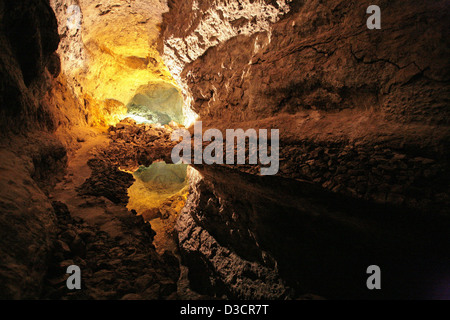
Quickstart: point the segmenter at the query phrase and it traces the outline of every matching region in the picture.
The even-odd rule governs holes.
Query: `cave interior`
[[[192,300],[215,299],[278,300],[365,299],[450,299],[450,104],[450,5],[448,1],[378,0],[382,15],[382,29],[366,28],[368,1],[271,0],[102,0],[0,0],[0,299],[101,300]],[[279,168],[275,175],[261,175],[262,163],[173,163],[171,153],[179,141],[171,137],[180,130],[192,133],[197,122],[202,121],[202,133],[215,131],[275,129],[279,131]],[[367,270],[372,264],[381,267],[383,290],[367,290]],[[75,264],[82,272],[82,290],[68,290],[66,269]],[[201,150],[218,141],[217,137],[199,142]],[[245,161],[250,158],[250,138],[245,139]]]

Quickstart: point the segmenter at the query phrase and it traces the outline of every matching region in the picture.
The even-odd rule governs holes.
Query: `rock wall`
[[[160,48],[165,62],[183,89],[187,104],[203,122],[203,131],[209,128],[280,129],[280,177],[311,182],[312,187],[351,199],[365,199],[367,205],[386,210],[401,215],[408,215],[418,211],[430,216],[449,213],[449,112],[449,23],[450,7],[448,1],[378,1],[382,14],[382,30],[368,30],[366,8],[374,3],[370,1],[250,1],[169,1],[170,11],[164,15]],[[242,275],[239,260],[248,261],[250,271],[256,258],[247,256],[249,252],[262,252],[254,247],[257,242],[248,234],[249,216],[267,211],[263,208],[256,209],[252,200],[244,203],[235,200],[236,195],[223,190],[235,187],[235,180],[216,182],[215,173],[199,170],[205,178],[193,183],[191,193],[178,225],[180,248],[188,266],[203,266],[192,271],[192,281],[211,295],[225,294],[230,297],[258,297],[262,292],[239,290],[252,287],[252,281],[266,277]],[[243,165],[232,168],[255,175],[259,174],[259,167]],[[232,231],[245,236],[234,238]],[[297,197],[308,193],[302,188]],[[282,290],[272,296],[282,297]],[[311,214],[316,209],[307,207]]]
[[[29,299],[38,297],[42,288],[42,279],[45,274],[55,228],[55,218],[53,209],[47,197],[48,192],[61,176],[67,163],[67,151],[75,149],[77,139],[89,130],[74,130],[75,126],[84,127],[87,123],[84,112],[84,108],[73,95],[60,71],[60,58],[55,52],[59,42],[56,17],[48,2],[43,0],[32,1],[0,1],[0,134],[1,138],[0,151],[0,166],[2,170],[0,205],[0,229],[3,236],[0,242],[0,294],[2,298]]]
[[[191,178],[192,184],[186,206],[182,211],[176,227],[183,263],[189,267],[189,278],[192,290],[212,297],[234,299],[285,299],[294,297],[292,290],[279,275],[279,270],[273,257],[261,248],[250,227],[254,221],[244,203],[235,203],[220,190],[217,190],[219,186],[212,183],[211,179],[203,179],[198,173]]]
[[[233,0],[221,9],[221,1],[212,4],[202,0],[198,6],[188,1],[181,5],[172,0],[172,6],[164,21],[164,56],[171,71],[187,82],[194,98],[193,109],[203,117],[213,116],[229,117],[235,121],[267,117],[282,112],[294,113],[304,109],[332,110],[349,108],[382,110],[390,116],[406,121],[412,120],[439,123],[448,123],[448,111],[445,107],[448,94],[445,84],[449,81],[447,52],[448,1],[382,1],[377,4],[381,7],[383,24],[380,32],[366,29],[366,9],[370,4],[369,0],[356,3],[341,0],[325,4],[318,1],[295,1],[279,7],[265,4],[263,10],[258,6],[263,6],[262,1],[256,1],[246,7]],[[229,7],[234,9],[230,15],[222,14]],[[209,9],[194,9],[203,5]]]
[[[1,108],[1,134],[28,133],[41,130],[56,134],[68,148],[76,144],[76,135],[82,132],[69,132],[75,127],[83,128],[94,123],[92,115],[96,113],[89,104],[82,101],[76,96],[73,83],[65,72],[67,68],[61,69],[61,57],[56,51],[60,43],[60,37],[58,33],[58,24],[55,14],[47,1],[40,1],[28,2],[24,1],[6,2],[1,2],[1,39],[0,43],[2,47],[0,69],[2,75],[0,88]],[[67,58],[72,60],[78,56],[63,56],[63,67],[67,64]]]
[[[39,126],[38,117],[43,118],[42,124],[48,116],[35,97],[33,90],[39,90],[39,84],[35,80],[43,74],[47,67],[53,60],[58,58],[52,54],[58,46],[59,38],[56,32],[56,19],[51,9],[45,1],[37,1],[31,6],[25,1],[10,2],[2,1],[0,7],[2,36],[1,43],[1,95],[2,129],[20,129],[29,126]]]
[[[0,231],[3,236],[0,240],[0,295],[2,299],[33,299],[39,296],[42,285],[42,279],[45,274],[54,231],[54,212],[45,192],[53,184],[58,176],[57,172],[62,172],[67,161],[66,150],[62,144],[52,135],[41,133],[41,137],[27,137],[7,143],[3,141],[0,150],[0,166],[2,170],[0,205]]]
[[[58,29],[61,39],[61,43],[58,50],[62,60],[62,69],[70,86],[76,95],[89,111],[89,123],[98,126],[106,126],[117,123],[127,112],[127,106],[138,92],[150,83],[161,82],[174,84],[173,78],[163,63],[157,50],[156,45],[162,13],[168,9],[165,1],[154,0],[124,1],[120,2],[109,0],[101,2],[90,0],[52,0],[51,4],[56,13],[59,22]],[[74,20],[78,19],[79,25],[75,27],[67,23],[68,19]]]
[[[59,250],[66,250],[53,241],[69,226],[61,225],[55,215],[55,209],[50,199],[52,190],[57,181],[70,179],[64,176],[69,158],[79,146],[89,138],[98,134],[98,129],[111,122],[115,123],[126,111],[125,105],[139,87],[153,80],[173,82],[170,74],[161,62],[154,44],[159,31],[158,22],[166,5],[164,1],[134,1],[120,2],[106,1],[100,4],[95,1],[38,0],[28,1],[1,1],[0,6],[0,87],[0,167],[2,171],[0,203],[0,232],[5,235],[0,242],[0,294],[2,298],[41,298],[44,277],[49,281],[57,281],[61,285],[61,274],[53,270],[46,275],[49,264],[58,264],[68,257],[69,251],[61,258]],[[119,191],[113,188],[94,185],[97,180],[110,177],[112,171],[119,180],[129,181],[130,176],[116,169],[103,166],[86,183],[90,187],[87,193],[98,197],[106,195],[115,200],[127,202],[126,186]],[[69,29],[67,23],[69,5],[79,5],[82,9],[82,29]],[[65,293],[46,292],[43,296],[61,298]],[[94,292],[90,298],[108,296],[107,292]],[[161,294],[167,296],[172,293],[163,288]],[[70,258],[79,257],[78,252],[71,252]],[[157,255],[149,242],[152,257]],[[176,285],[172,282],[168,287],[176,291]],[[157,288],[149,294],[159,294]],[[127,210],[123,208],[120,214],[126,214]],[[116,298],[120,298],[123,292],[118,292]],[[128,229],[128,224],[124,222],[124,229]],[[175,271],[173,281],[179,275]],[[123,31],[124,26],[131,27]]]
[[[159,42],[159,50],[166,65],[182,90],[185,97],[185,112],[187,118],[195,119],[197,115],[193,110],[193,100],[195,93],[191,92],[192,87],[188,86],[186,78],[182,73],[186,66],[201,57],[207,50],[239,35],[250,35],[260,32],[270,32],[271,28],[270,24],[278,21],[281,16],[290,10],[288,4],[291,0],[271,1],[264,0],[252,1],[218,1],[214,0],[186,1],[174,0],[168,1],[169,11],[163,15],[161,35]]]
[[[368,0],[356,3],[349,1],[294,1],[281,4],[266,3],[263,10],[255,9],[263,3],[256,1],[248,6],[256,6],[253,11],[236,1],[220,2],[169,1],[170,11],[164,16],[163,29],[164,57],[169,67],[185,84],[193,109],[204,123],[204,128],[279,128],[281,140],[281,168],[279,174],[286,177],[313,181],[330,190],[384,203],[405,204],[428,211],[443,210],[448,202],[448,149],[449,141],[448,112],[449,86],[448,35],[450,10],[447,1],[381,1],[382,30],[368,30],[366,26]],[[221,6],[234,7],[233,15],[221,15]]]
[[[184,93],[186,118],[193,119],[196,114],[204,121],[204,128],[280,128],[281,158],[279,175],[285,178],[307,180],[322,193],[326,189],[347,199],[359,198],[380,203],[390,210],[401,207],[401,214],[417,210],[428,215],[435,213],[448,214],[449,202],[449,60],[449,4],[447,0],[425,1],[378,1],[382,11],[382,30],[366,30],[368,1],[270,0],[241,1],[235,0],[168,0],[169,11],[159,21],[166,2],[104,2],[55,0],[51,2],[59,18],[59,26],[48,0],[0,1],[0,167],[2,171],[0,205],[0,257],[0,291],[3,298],[34,298],[39,297],[55,234],[75,231],[63,223],[58,231],[54,207],[47,197],[48,190],[64,170],[68,153],[90,132],[86,126],[107,123],[110,116],[120,113],[137,88],[151,80],[177,81]],[[297,297],[310,289],[297,284],[302,277],[285,279],[290,269],[278,268],[276,261],[285,261],[284,252],[275,260],[277,240],[264,227],[272,218],[262,223],[251,214],[262,208],[244,204],[225,190],[227,183],[214,183],[213,173],[193,182],[191,195],[178,225],[179,241],[184,261],[191,266],[190,279],[194,287],[208,295],[244,298],[274,298]],[[131,167],[169,156],[168,132],[160,132],[149,126],[111,129],[112,150],[120,150],[123,163]],[[69,4],[81,4],[86,24],[84,32],[69,32],[64,25]],[[169,290],[161,289],[160,296],[168,296],[175,291],[176,269],[170,276]],[[114,21],[133,27],[121,41],[114,37],[122,25]],[[117,245],[114,241],[96,234],[93,244],[106,239],[105,252]],[[111,190],[105,184],[89,192],[95,195],[109,195]],[[138,80],[128,87],[117,84],[111,75],[124,82],[134,77]],[[109,281],[112,272],[101,272],[93,280]],[[87,184],[92,184],[108,175],[101,170]],[[258,169],[239,165],[239,170],[254,174]],[[92,257],[90,270],[97,273],[97,260]],[[59,265],[68,257],[58,256],[54,262]],[[140,145],[152,146],[151,150],[141,150]],[[69,73],[73,69],[80,69],[81,75]],[[294,296],[290,290],[292,286],[298,291]],[[103,87],[94,95],[99,82]],[[112,295],[119,298],[126,290]],[[157,44],[162,58],[155,52]],[[159,22],[162,31],[158,40]]]
[[[205,166],[196,166],[198,173],[193,182],[187,202],[177,223],[179,246],[184,263],[189,267],[188,275],[193,289],[209,296],[252,299],[315,299],[319,297],[345,299],[380,299],[427,297],[435,284],[432,279],[448,273],[446,240],[450,223],[448,216],[439,216],[430,212],[426,215],[418,211],[378,204],[331,192],[313,183],[274,176],[259,176],[240,172],[228,167]],[[389,280],[383,290],[376,292],[368,290],[362,284],[367,280],[363,271],[374,261],[385,267],[385,278]]]

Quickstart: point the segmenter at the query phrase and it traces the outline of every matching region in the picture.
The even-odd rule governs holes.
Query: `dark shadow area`
[[[215,192],[233,208],[239,208],[237,219],[222,213],[221,218],[204,216],[200,218],[201,225],[222,244],[245,258],[251,258],[258,254],[253,243],[257,241],[259,249],[269,252],[277,262],[280,274],[289,286],[295,289],[297,294],[312,293],[331,299],[438,299],[449,298],[450,257],[448,232],[450,225],[449,217],[436,215],[432,212],[415,212],[404,208],[381,205],[327,192],[313,184],[271,176],[259,177],[241,173],[222,167],[196,167],[214,188]],[[242,229],[248,228],[256,239],[242,237],[237,248],[230,238],[226,225],[227,219],[233,223],[239,223]],[[368,275],[366,271],[369,265],[378,265],[381,269],[382,290],[368,290],[366,286]]]

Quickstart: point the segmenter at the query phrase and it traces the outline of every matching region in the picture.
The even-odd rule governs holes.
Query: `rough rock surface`
[[[261,251],[251,238],[251,231],[245,229],[246,225],[234,222],[226,215],[233,212],[233,218],[237,212],[228,207],[229,203],[223,203],[219,195],[214,194],[214,186],[202,179],[192,182],[187,204],[183,210],[176,224],[176,229],[183,263],[189,267],[189,279],[193,290],[212,297],[234,299],[284,299],[293,297],[292,291],[279,276],[276,264],[272,257]],[[222,223],[226,223],[226,228],[221,227]],[[242,211],[237,214],[244,214]]]
[[[219,297],[260,299],[305,298],[305,294],[313,293],[326,298],[364,299],[401,297],[408,298],[431,297],[435,291],[433,278],[445,279],[448,266],[446,239],[450,221],[448,216],[427,215],[413,210],[376,204],[331,192],[311,183],[270,176],[261,177],[251,174],[244,174],[230,168],[214,166],[196,166],[199,173],[193,181],[187,203],[177,223],[178,238],[183,263],[189,267],[189,277],[192,287],[200,293]],[[374,260],[386,268],[385,276],[389,284],[379,292],[369,291],[363,284],[366,280],[364,271]]]
[[[266,17],[267,22],[276,22],[259,29],[256,22],[243,18],[243,25],[254,25],[254,31],[247,32],[244,26],[235,26],[234,33],[224,32],[230,18],[226,16],[219,20],[224,26],[207,21],[212,14],[206,9],[188,10],[180,14],[182,9],[190,6],[191,1],[185,1],[182,5],[172,0],[173,9],[164,16],[164,45],[171,50],[184,61],[180,75],[187,83],[194,100],[193,109],[202,116],[219,116],[224,120],[229,118],[239,121],[266,117],[283,112],[291,113],[310,108],[327,111],[351,108],[380,110],[401,121],[421,120],[436,123],[448,123],[446,103],[448,96],[448,42],[447,33],[449,12],[445,1],[382,1],[379,5],[383,13],[383,28],[378,31],[368,30],[365,24],[367,17],[366,10],[370,2],[364,1],[353,4],[348,1],[336,1],[324,4],[319,1],[294,1],[288,4],[287,14],[280,16],[280,20]],[[223,31],[228,37],[219,37],[212,43],[207,42],[209,37],[196,29],[207,27],[219,34]],[[202,48],[188,60],[186,51]],[[181,44],[184,38],[185,45],[170,46],[175,36]],[[207,1],[200,1],[198,7],[214,7]],[[245,17],[246,8],[241,7],[235,12]],[[230,1],[228,5],[238,7],[237,2]],[[184,25],[192,25],[188,29],[180,27]]]
[[[3,141],[0,150],[0,167],[2,172],[0,182],[0,231],[2,235],[0,242],[0,296],[4,299],[33,299],[39,295],[48,260],[48,255],[55,230],[55,218],[52,207],[44,191],[50,189],[52,184],[56,182],[59,174],[63,171],[66,163],[65,151],[60,142],[50,135],[41,135],[41,137],[29,137],[12,140],[9,144]],[[46,189],[40,189],[43,185]]]
[[[144,222],[141,216],[133,216],[123,209],[109,214],[119,218],[125,231],[123,234],[113,237],[108,233],[78,217],[72,217],[65,203],[55,201],[52,204],[57,216],[57,237],[53,243],[49,266],[45,279],[43,292],[41,298],[46,299],[120,299],[131,300],[175,298],[177,289],[176,283],[179,276],[178,259],[168,252],[161,256],[157,254],[151,244],[155,233],[149,224]],[[69,265],[78,265],[82,271],[82,290],[68,291],[66,285],[67,274],[65,272]],[[103,205],[97,200],[90,198],[92,207]]]
[[[344,272],[351,270],[356,273],[374,257],[395,267],[393,284],[401,288],[425,269],[431,277],[445,269],[446,243],[449,201],[449,38],[449,1],[378,1],[382,11],[382,30],[366,30],[368,0],[303,1],[171,0],[162,21],[158,55],[155,49],[161,14],[166,8],[166,1],[79,1],[87,27],[80,32],[68,31],[64,24],[71,1],[59,0],[50,1],[60,21],[59,26],[48,0],[0,0],[0,170],[0,212],[0,292],[2,298],[174,298],[181,288],[175,283],[180,273],[187,293],[199,299],[187,286],[209,296],[235,298],[298,298],[311,291],[329,297],[360,297],[359,280]],[[177,226],[182,259],[189,269],[180,268],[172,255],[159,256],[151,245],[153,232],[123,207],[131,176],[124,172],[160,159],[170,163],[170,132],[175,128],[139,125],[126,121],[108,130],[112,143],[96,153],[91,172],[86,163],[74,163],[73,152],[92,132],[86,125],[104,125],[117,118],[138,87],[154,79],[173,81],[162,59],[181,87],[187,105],[198,114],[206,128],[279,128],[281,137],[281,177],[257,178],[258,167],[236,166],[233,171],[199,168],[204,179],[192,180],[191,194]],[[64,289],[61,270],[73,261],[87,267],[86,292],[70,295]],[[399,292],[412,298],[429,287],[417,282],[410,293]],[[71,172],[51,195],[64,170],[68,159]],[[116,34],[123,26],[131,27],[123,38],[116,39]],[[84,73],[79,79],[68,71],[72,69]],[[338,266],[329,275],[329,260]],[[78,165],[84,170],[82,175],[72,169]],[[417,262],[412,271],[404,263]],[[350,260],[341,260],[342,253],[349,254]],[[63,38],[57,54],[59,35]],[[188,119],[194,114],[186,108]],[[90,61],[84,47],[91,51]]]
[[[2,171],[0,204],[1,202],[0,231],[2,235],[0,246],[0,294],[1,298],[29,299],[37,297],[39,294],[48,259],[55,218],[52,207],[45,194],[55,183],[63,171],[67,160],[65,146],[50,132],[56,130],[61,115],[55,105],[47,102],[44,97],[51,88],[51,84],[58,73],[58,57],[53,54],[58,45],[59,39],[56,29],[56,18],[47,1],[0,1],[0,133],[1,137],[0,156],[0,166]]]
[[[1,47],[0,63],[1,83],[0,87],[2,131],[8,129],[19,130],[28,126],[39,126],[45,128],[46,120],[49,111],[42,107],[35,97],[34,90],[38,91],[40,86],[36,79],[42,77],[48,65],[51,61],[59,42],[59,38],[56,32],[56,19],[54,13],[45,1],[34,1],[32,6],[26,1],[0,1],[1,33],[0,43]]]
[[[192,96],[185,77],[182,73],[186,65],[191,63],[199,58],[208,50],[241,34],[250,35],[260,32],[271,32],[271,23],[275,22],[290,9],[288,5],[291,0],[271,1],[267,0],[245,1],[216,1],[210,0],[192,1],[168,0],[169,12],[163,15],[162,32],[163,37],[159,41],[159,49],[162,53],[162,57],[166,65],[182,90],[185,98],[187,116],[193,115],[189,107],[192,101]]]
[[[436,213],[448,216],[450,179],[448,146],[450,139],[448,106],[449,96],[449,1],[378,1],[382,14],[382,30],[368,30],[366,25],[368,1],[295,1],[283,3],[267,2],[268,11],[255,10],[248,18],[247,6],[260,6],[264,1],[256,1],[243,5],[238,1],[183,1],[171,0],[169,4],[170,11],[164,15],[160,49],[167,65],[183,89],[187,103],[203,122],[203,131],[211,128],[226,129],[231,128],[280,129],[280,176],[310,181],[315,186],[352,199],[359,198],[380,209],[413,216],[417,209],[432,219]],[[225,248],[248,260],[244,253],[259,251],[254,249],[243,250],[242,246],[251,242],[228,235],[234,224],[238,230],[247,225],[245,218],[234,223],[233,211],[221,210],[224,205],[238,196],[219,191],[220,183],[213,184],[214,174],[204,176],[205,181],[194,184],[178,229],[181,250],[190,266],[204,266],[191,275],[200,285],[212,291],[219,277],[218,296],[227,290],[230,296],[243,294],[229,280],[227,267],[216,264]],[[250,200],[249,209],[235,201],[236,212],[265,213],[265,208],[256,209]],[[258,166],[233,166],[237,170],[258,175]],[[222,12],[222,7],[234,7],[233,16]],[[304,288],[294,282],[289,283],[301,293]],[[231,189],[236,182],[222,183]],[[210,245],[217,242],[219,249]],[[203,212],[204,207],[213,208]]]
[[[137,125],[135,121],[127,117],[115,126],[111,126],[108,131],[111,143],[107,146],[98,150],[96,157],[108,162],[112,166],[120,167],[122,170],[135,171],[141,166],[149,167],[154,161],[164,161],[171,164],[171,152],[176,143],[171,141],[171,135],[173,128],[167,125],[163,126],[148,124],[141,124]]]
[[[58,31],[62,40],[58,49],[62,62],[62,72],[78,99],[88,105],[90,122],[107,126],[116,123],[127,111],[126,106],[141,87],[147,86],[149,82],[156,81],[173,82],[170,73],[164,65],[156,49],[156,43],[159,32],[159,25],[161,21],[161,14],[167,10],[166,1],[155,0],[119,1],[107,0],[100,2],[93,0],[81,0],[76,2],[69,0],[52,0],[51,5],[55,12],[58,19]],[[75,27],[67,23],[68,18],[74,20],[79,18],[79,25]],[[112,102],[117,105],[113,108],[107,106]]]
[[[170,68],[185,83],[192,108],[204,123],[204,128],[276,128],[280,130],[281,147],[280,176],[313,181],[330,190],[383,203],[399,204],[432,212],[436,211],[447,212],[450,175],[448,168],[448,150],[450,133],[448,125],[449,73],[448,49],[449,9],[447,1],[383,1],[378,4],[382,11],[382,30],[368,30],[366,25],[368,2],[336,1],[324,3],[320,1],[293,1],[281,7],[285,13],[271,19],[264,16],[270,23],[264,28],[258,28],[259,13],[254,13],[255,21],[246,19],[246,9],[231,0],[226,6],[236,6],[236,14],[245,17],[227,33],[230,17],[211,13],[224,3],[213,4],[207,1],[188,2],[169,1],[170,11],[164,15],[163,32],[164,55]],[[210,41],[203,30],[229,35]],[[171,57],[175,57],[184,62],[172,68]],[[190,54],[190,48],[198,48],[198,52]],[[253,26],[252,32],[247,32],[249,26]],[[259,172],[248,168],[246,172]],[[220,20],[212,22],[213,16]]]
[[[94,159],[89,159],[88,164],[92,171],[92,175],[78,189],[80,194],[100,197],[104,197],[117,204],[121,204],[126,205],[128,201],[127,189],[131,186],[134,180],[131,174],[120,171],[116,166],[112,166],[110,162]]]
[[[56,17],[47,0],[19,1],[2,1],[0,6],[0,134],[2,138],[0,148],[0,164],[2,178],[0,182],[0,229],[2,236],[0,243],[0,297],[6,299],[67,298],[120,298],[126,294],[131,294],[127,298],[137,298],[139,293],[141,298],[160,298],[169,296],[176,291],[176,283],[179,273],[176,259],[159,257],[151,244],[152,237],[144,235],[148,227],[127,211],[122,204],[116,206],[106,198],[93,197],[85,203],[85,208],[72,204],[80,200],[74,190],[85,181],[79,181],[72,171],[72,176],[63,177],[68,165],[73,165],[75,150],[99,132],[87,126],[103,122],[101,115],[119,109],[121,105],[109,100],[100,105],[87,100],[80,100],[75,94],[74,84],[61,69],[60,60],[67,61],[67,55],[61,59],[55,54],[59,41]],[[89,270],[87,284],[90,289],[86,294],[71,296],[60,290],[64,285],[62,278],[68,259],[87,266]],[[126,201],[126,186],[120,191],[105,185],[92,186],[90,191],[97,196],[107,196],[118,202]],[[61,201],[55,203],[52,199],[55,185],[62,180],[66,188],[72,178],[79,182],[62,191]],[[113,260],[119,256],[124,259],[119,264],[122,268],[115,273],[108,270],[113,264],[99,268],[97,259]],[[103,229],[99,229],[98,221],[92,225],[78,215],[88,212],[102,213],[99,219],[103,221]],[[117,235],[105,234],[107,229],[122,224],[123,229],[114,229]],[[112,277],[125,281],[123,288],[111,281]],[[106,292],[93,290],[99,283],[104,284]],[[111,256],[109,250],[118,246],[125,247]],[[116,213],[117,217],[107,216],[106,207]],[[122,239],[115,239],[121,233],[127,240],[128,250]],[[90,232],[95,233],[90,240],[83,238]],[[113,287],[122,288],[114,293],[107,291]],[[146,277],[156,276],[151,279],[145,279],[140,271],[147,272]],[[66,203],[70,208],[71,219],[65,208]],[[99,176],[105,176],[105,172],[99,169]],[[142,278],[139,284],[133,282],[136,278]],[[110,223],[105,226],[104,220],[110,218]],[[62,211],[67,218],[59,219]],[[96,258],[94,251],[103,252]],[[68,192],[73,198],[66,201]],[[119,171],[119,176],[130,176]],[[157,267],[160,271],[155,271],[149,266]],[[42,293],[45,276],[46,288]],[[101,271],[96,276],[89,274]],[[91,241],[100,248],[91,245]]]
[[[179,297],[177,283],[180,273],[178,259],[169,252],[157,253],[153,241],[155,233],[151,226],[133,211],[129,212],[125,206],[127,199],[126,191],[133,179],[129,173],[119,171],[115,165],[102,159],[94,159],[99,149],[110,142],[105,133],[86,140],[82,146],[69,160],[65,175],[48,196],[57,216],[55,237],[52,238],[48,271],[45,275],[45,287],[40,297],[47,299],[170,299]],[[81,267],[82,291],[71,291],[67,289],[65,281],[67,278],[66,269],[71,263]]]

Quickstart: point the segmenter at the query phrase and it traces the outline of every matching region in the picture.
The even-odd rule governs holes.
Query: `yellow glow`
[[[162,62],[156,50],[152,49],[148,46],[144,56],[139,41],[125,50],[119,44],[119,48],[113,47],[106,47],[106,45],[99,46],[97,42],[90,42],[88,46],[90,48],[89,53],[90,62],[88,71],[82,75],[83,81],[83,87],[98,100],[113,99],[120,101],[126,105],[133,96],[138,88],[152,81],[161,80],[167,81],[175,84],[169,72]],[[136,51],[131,53],[133,46],[136,46]]]
[[[134,114],[126,113],[128,114],[123,115],[122,119],[129,118],[133,119],[138,124],[147,123],[151,122],[148,119]]]
[[[186,110],[186,107],[185,110],[185,115],[186,119],[184,125],[184,126],[188,128],[189,127],[193,125],[198,119],[199,118],[198,114],[197,114],[191,110]]]
[[[179,165],[165,164],[162,160],[154,163],[148,168],[141,167],[134,172],[135,180],[132,186],[128,189],[129,201],[127,207],[129,210],[134,209],[138,214],[142,214],[146,220],[153,220],[157,215],[157,211],[164,207],[169,207],[176,211],[171,214],[177,214],[182,208],[188,192],[189,170],[187,166],[183,165]]]
[[[114,125],[126,116],[127,111],[125,107],[135,94],[138,88],[151,82],[161,80],[177,85],[175,81],[164,64],[156,48],[156,43],[159,31],[157,26],[160,21],[152,21],[139,14],[135,15],[117,15],[112,18],[106,18],[85,19],[90,25],[84,25],[82,31],[82,37],[87,58],[83,66],[76,70],[69,70],[82,89],[79,93],[80,98],[84,99],[89,115],[91,125],[100,126]],[[115,106],[111,105],[110,101],[116,101]]]
[[[188,192],[188,186],[180,190],[178,185],[174,189],[167,188],[150,190],[146,187],[145,183],[138,179],[137,178],[133,185],[128,190],[128,194],[130,198],[127,207],[130,210],[134,209],[138,214],[143,215],[145,220],[151,220],[157,215],[156,211],[168,200],[175,200],[174,209],[179,208],[179,212],[183,208]]]
[[[142,215],[145,221],[150,221],[152,228],[156,233],[153,244],[154,244],[158,253],[162,254],[165,250],[176,251],[176,244],[173,237],[174,228],[179,214],[185,205],[188,196],[189,186],[187,178],[183,183],[161,183],[156,182],[149,184],[136,177],[134,184],[128,190],[129,201],[126,207],[130,210],[135,210],[138,215]]]

